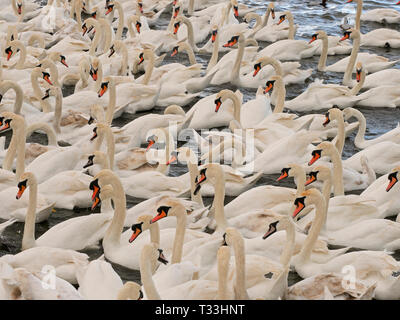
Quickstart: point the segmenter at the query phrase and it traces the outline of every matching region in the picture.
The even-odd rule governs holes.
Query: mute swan
[[[397,11],[393,9],[382,8],[370,10],[361,15],[361,11],[362,13],[362,7],[363,1],[361,0],[357,0],[357,15],[360,15],[360,19],[358,19],[358,25],[356,25],[356,29],[360,29],[360,21],[371,21],[381,23],[396,23],[400,22],[400,13]],[[350,0],[347,2],[351,2],[354,0]]]
[[[358,96],[360,100],[357,103],[357,105],[366,107],[383,108],[395,108],[400,106],[400,92],[398,84],[391,84],[389,85],[384,85],[375,87],[363,93]]]
[[[396,64],[399,61],[389,61],[389,59],[374,54],[364,53],[366,52],[359,53],[360,41],[360,32],[356,29],[349,29],[344,32],[344,36],[341,40],[349,39],[353,39],[353,48],[350,57],[345,58],[331,65],[326,66],[326,54],[322,53],[320,58],[319,65],[319,71],[345,72],[342,80],[344,85],[351,85],[351,74],[355,72],[356,62],[361,62],[364,68],[368,70],[371,74],[372,73],[385,69],[389,68]]]
[[[267,71],[272,71],[270,67],[264,68],[268,65],[271,65],[276,75],[281,76],[286,84],[297,83],[301,83],[305,81],[312,73],[312,69],[304,70],[299,69],[301,63],[295,62],[287,62],[281,63],[274,58],[268,56],[264,56],[256,61],[254,65],[254,70],[253,77],[257,76],[260,72],[259,78],[265,79],[269,79],[272,74]]]
[[[347,108],[343,110],[343,115],[345,120],[349,120],[351,117],[355,117],[359,123],[358,131],[354,140],[355,146],[360,149],[363,149],[381,142],[384,141],[391,141],[396,143],[400,143],[400,128],[399,126],[389,131],[374,139],[365,140],[364,136],[366,131],[366,120],[363,114],[359,110],[352,108]]]
[[[307,163],[311,165],[317,161],[317,160],[326,155],[331,158],[332,164],[326,163],[327,166],[334,168],[332,172],[335,177],[337,176],[341,178],[334,180],[334,190],[335,196],[344,195],[344,190],[348,191],[364,189],[375,181],[375,173],[373,170],[365,160],[365,157],[360,157],[359,161],[362,162],[363,167],[362,174],[355,170],[344,165],[339,152],[333,143],[326,141],[316,146],[312,154],[312,159]]]
[[[140,256],[141,283],[142,282],[147,299],[156,300],[160,300],[161,298],[173,300],[192,299],[223,299],[232,298],[232,294],[228,294],[233,290],[228,290],[227,279],[227,275],[228,263],[225,263],[229,260],[230,254],[229,249],[221,249],[218,254],[219,274],[218,282],[207,280],[193,280],[176,286],[172,286],[163,290],[158,290],[152,275],[156,266],[157,260],[163,263],[167,263],[162,254],[162,250],[158,249],[155,244],[146,244],[143,249]]]
[[[331,108],[332,106],[337,105],[344,107],[350,107],[358,103],[362,99],[356,96],[362,87],[365,80],[365,72],[361,63],[357,63],[356,72],[357,85],[350,89],[345,86],[333,84],[322,84],[323,81],[317,80],[308,87],[302,94],[291,100],[285,102],[285,107],[291,110],[298,111],[307,111]]]
[[[13,255],[5,255],[0,258],[0,261],[5,262],[14,268],[24,268],[31,272],[41,272],[45,266],[50,266],[54,267],[57,277],[65,280],[73,284],[77,284],[76,272],[79,267],[88,264],[88,255],[71,250],[47,247],[35,247],[23,251]]]
[[[306,191],[298,198],[295,201],[296,208],[293,214],[294,218],[307,206],[313,204],[316,206],[316,215],[307,239],[300,253],[293,258],[293,262],[297,273],[304,278],[310,277],[318,274],[330,272],[341,272],[342,268],[347,265],[351,265],[357,273],[358,279],[362,280],[368,285],[377,284],[375,297],[379,299],[390,296],[394,298],[400,294],[397,290],[399,279],[391,275],[399,269],[399,263],[393,258],[384,252],[374,251],[358,251],[344,254],[335,258],[324,264],[314,263],[310,261],[310,252],[311,246],[315,241],[324,223],[326,215],[326,210],[325,201],[321,193],[315,189],[311,189]],[[387,289],[388,286],[394,289],[389,291],[381,289]]]
[[[95,214],[73,218],[58,224],[43,234],[35,241],[35,210],[32,210],[35,206],[37,195],[37,182],[35,177],[32,173],[26,172],[20,178],[18,198],[21,197],[25,189],[29,187],[30,191],[30,199],[25,220],[24,237],[23,235],[22,246],[23,250],[37,246],[53,247],[65,249],[78,250],[82,250],[88,247],[96,245],[103,237],[107,228],[111,221],[112,217],[104,214]]]
[[[288,300],[322,300],[325,295],[325,291],[324,288],[328,288],[334,300],[371,300],[374,294],[375,286],[367,286],[361,281],[356,279],[354,286],[345,288],[342,284],[345,282],[345,275],[333,273],[325,273],[310,277],[309,277],[289,287],[286,298]]]
[[[215,102],[216,107],[215,111],[217,113],[223,102],[229,99],[232,101],[234,108],[234,114],[235,120],[239,122],[243,128],[253,128],[268,115],[272,113],[269,101],[263,94],[257,94],[256,99],[249,101],[242,105],[238,97],[233,91],[225,89],[219,92],[216,97]]]

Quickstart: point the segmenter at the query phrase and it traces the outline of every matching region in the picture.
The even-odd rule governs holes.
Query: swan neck
[[[236,237],[234,243],[233,243],[235,259],[236,271],[235,291],[236,295],[236,299],[241,300],[245,300],[249,299],[248,294],[246,288],[246,273],[245,266],[246,262],[245,255],[245,246],[244,241],[242,237]]]
[[[114,81],[112,80],[110,80],[109,85],[109,103],[106,112],[106,123],[111,126],[111,125],[113,118],[116,105],[116,86]]]
[[[213,205],[215,209],[215,218],[217,226],[217,230],[219,230],[223,231],[227,228],[228,224],[227,220],[226,220],[224,208],[225,190],[225,179],[223,170],[221,168],[218,173],[218,174],[215,178],[215,193],[214,198]]]
[[[322,50],[321,55],[319,60],[318,69],[320,71],[325,71],[326,69],[326,65],[328,53],[328,37],[325,35],[322,39]]]
[[[24,230],[22,242],[22,250],[26,250],[35,246],[35,220],[36,216],[37,198],[37,181],[31,181],[29,188],[29,202],[25,220]]]
[[[351,84],[351,80],[352,74],[356,61],[360,45],[360,37],[358,36],[356,36],[353,41],[353,46],[350,57],[345,73],[344,72],[343,83],[344,85],[348,85]]]
[[[161,298],[154,283],[152,276],[152,271],[151,250],[145,250],[152,247],[145,247],[142,251],[141,255],[140,264],[141,281],[145,291],[146,295],[149,300],[161,300]]]
[[[334,192],[335,196],[337,196],[344,195],[343,176],[343,167],[341,158],[336,148],[330,154],[333,165],[334,188]]]
[[[185,234],[186,230],[186,226],[187,214],[185,208],[181,205],[179,209],[179,213],[176,217],[177,221],[176,232],[173,245],[173,249],[172,253],[171,264],[180,263],[182,258],[183,247]]]
[[[150,235],[150,239],[152,243],[157,243],[155,244],[160,245],[160,228],[158,223],[154,223],[152,224],[151,224],[149,229]]]
[[[191,189],[191,200],[197,203],[202,207],[204,207],[203,200],[202,201],[201,191],[200,191],[196,194],[194,194],[195,188],[196,188],[195,179],[199,174],[198,168],[196,164],[195,164],[190,161],[188,161],[187,165],[188,167],[190,179]]]
[[[290,265],[290,261],[292,256],[294,252],[295,242],[295,227],[293,223],[288,223],[288,225],[285,232],[286,232],[286,242],[281,255],[280,257],[280,261],[283,267],[285,268]]]
[[[277,92],[276,104],[274,108],[273,113],[282,113],[284,108],[285,99],[286,93],[285,85],[284,85],[282,80],[281,79],[277,79],[275,85],[275,89]]]

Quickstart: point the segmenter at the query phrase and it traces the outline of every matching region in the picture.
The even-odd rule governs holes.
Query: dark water
[[[345,4],[345,0],[335,1],[329,1],[326,9],[319,5],[320,0],[305,1],[297,0],[275,2],[276,11],[290,10],[294,16],[295,22],[299,27],[296,34],[297,39],[310,39],[310,36],[318,30],[324,30],[330,35],[342,35],[340,26],[343,16],[355,13],[356,7],[355,3]],[[363,108],[361,109],[367,120],[367,126],[366,139],[374,138],[395,127],[400,119],[400,109],[381,109],[377,111],[371,108]],[[23,223],[17,223],[7,228],[1,237],[0,255],[19,252],[21,245]],[[89,209],[78,209],[71,211],[58,209],[50,217],[48,221],[36,225],[36,238],[53,226],[72,217],[89,214]],[[286,87],[288,100],[297,96],[312,82],[317,78],[323,79],[329,83],[341,83],[343,73],[323,73],[314,71],[311,77],[303,84],[290,85]],[[360,50],[377,54],[392,59],[399,59],[400,49],[368,48],[363,48]],[[210,86],[201,93],[198,98],[188,105],[184,106],[185,111],[189,110],[198,100],[211,94],[216,93],[225,88],[236,89],[230,85]],[[140,273],[132,271],[120,266],[114,265],[115,269],[124,281],[130,280],[140,282]],[[364,10],[372,9],[381,7],[396,8],[394,0],[364,1]],[[136,114],[125,113],[113,122],[113,126],[121,126],[149,112],[141,112]],[[346,140],[343,156],[345,158],[349,157],[358,151],[354,146],[353,141],[355,133]],[[376,28],[385,27],[398,29],[398,26],[363,22],[361,32],[366,33]],[[264,14],[267,1],[239,1],[257,8],[257,13]],[[319,56],[300,61],[303,69],[311,68],[316,69],[318,62]],[[189,65],[187,57],[182,53],[172,58],[167,56],[163,63],[179,62]],[[272,184],[276,186],[277,175],[264,175],[256,185]],[[173,164],[170,175],[177,176],[186,172],[186,166]],[[156,28],[161,30],[169,23],[170,13],[164,13]],[[244,101],[253,100],[256,90],[251,89],[240,89],[244,96]],[[92,260],[102,255],[101,245],[98,249],[92,249],[84,252],[88,254]],[[34,134],[27,142],[46,143],[46,138],[40,134]],[[210,55],[196,55],[197,62],[207,66]],[[289,276],[290,285],[302,279],[292,271]],[[343,56],[329,56],[326,64],[331,64],[343,58]],[[140,199],[128,198],[127,203],[129,208],[140,202]],[[295,187],[293,181],[289,180],[279,184],[281,186]],[[150,111],[154,113],[162,113],[164,109],[158,107]],[[64,96],[72,93],[71,88],[63,88]],[[260,47],[264,48],[268,43],[259,42]],[[226,197],[226,204],[234,198]],[[205,199],[205,203],[210,203],[213,199]],[[400,255],[396,253],[395,258],[399,261]],[[11,134],[7,133],[7,140],[9,141]],[[399,68],[399,64],[394,67]]]

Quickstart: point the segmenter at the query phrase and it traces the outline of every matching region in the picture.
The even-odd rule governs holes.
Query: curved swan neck
[[[145,71],[145,75],[143,78],[142,84],[147,85],[149,84],[154,68],[155,62],[154,52],[150,49],[145,49],[143,54],[145,59],[147,60]]]
[[[355,116],[359,123],[359,125],[358,130],[354,141],[357,148],[363,148],[365,144],[366,121],[366,120],[364,116],[359,110],[354,109],[352,110],[351,111],[351,116]]]
[[[328,38],[325,32],[323,32],[322,37],[320,34],[320,38],[322,41],[322,50],[318,65],[318,70],[321,71],[325,71],[326,69],[326,65],[328,53]]]
[[[225,180],[224,173],[221,167],[219,166],[216,173],[215,178],[215,193],[214,197],[213,206],[215,209],[215,218],[217,225],[217,231],[221,230],[222,231],[226,229],[228,225],[228,223],[225,216],[224,206],[225,192]]]
[[[277,94],[276,100],[276,104],[274,108],[273,113],[281,113],[283,112],[286,94],[286,91],[285,86],[281,77],[280,77],[275,81],[274,92],[275,90],[277,91],[276,96]]]
[[[187,26],[187,32],[188,42],[189,44],[193,49],[194,50],[196,46],[194,38],[194,33],[193,26],[190,20],[183,16],[180,16],[181,21]]]
[[[350,91],[352,95],[357,95],[362,88],[364,84],[366,75],[364,70],[363,72],[362,70],[360,80]]]
[[[209,71],[217,64],[219,56],[219,32],[217,32],[215,40],[213,44],[213,49],[212,54],[207,67],[207,72]]]
[[[114,113],[116,105],[116,88],[115,81],[113,77],[111,77],[109,83],[109,103],[106,112],[105,119],[107,124],[111,126],[112,121],[114,116]]]
[[[62,107],[62,98],[63,100],[61,88],[58,88],[56,93],[55,110],[54,114],[53,127],[56,133],[60,133],[61,132],[60,123],[61,125]],[[57,141],[54,142],[57,143]]]
[[[286,242],[280,257],[280,261],[282,265],[282,266],[286,267],[290,265],[290,261],[292,256],[294,252],[295,242],[295,226],[293,222],[289,221],[289,217],[287,222],[286,229]]]
[[[355,29],[359,30],[361,32],[360,28],[361,24],[361,16],[363,8],[363,0],[357,0],[357,8],[355,20]]]
[[[281,64],[279,61],[271,57],[266,56],[261,58],[260,58],[259,62],[264,66],[269,64],[270,65],[273,67],[276,75],[283,76],[283,72]]]
[[[186,228],[186,220],[187,214],[185,209],[183,205],[179,205],[177,209],[178,211],[176,216],[177,220],[176,232],[173,245],[173,249],[172,253],[171,264],[180,263],[182,258],[183,246]]]
[[[22,243],[22,250],[26,250],[35,246],[35,221],[36,217],[37,195],[37,180],[31,177],[29,180],[29,202],[27,211],[25,219],[25,222]]]
[[[153,260],[152,253],[153,249],[152,245],[146,245],[142,250],[140,260],[141,281],[143,285],[146,295],[149,300],[162,300],[159,294],[152,278],[152,268]]]
[[[360,45],[360,34],[358,30],[353,30],[352,34],[353,40],[353,46],[350,57],[343,79],[343,85],[350,85],[351,83],[351,79],[353,70],[356,62],[359,49]]]
[[[229,99],[232,101],[234,109],[234,119],[240,123],[241,107],[241,102],[238,96],[233,92],[229,90],[225,90],[227,91],[224,91],[223,95],[225,99]]]
[[[236,299],[241,300],[245,300],[249,299],[248,294],[246,290],[246,272],[245,267],[246,263],[245,254],[245,246],[244,241],[242,237],[235,237],[233,244],[234,253],[235,257],[236,272],[236,276],[235,289]]]
[[[293,40],[294,39],[295,31],[293,15],[292,16],[291,12],[287,12],[286,14],[289,24],[289,31],[288,38],[289,40]]]
[[[231,76],[231,80],[233,83],[237,83],[240,82],[240,69],[242,61],[244,55],[245,47],[245,42],[242,35],[239,36],[237,53],[235,63],[232,70]]]
[[[194,194],[195,189],[196,187],[195,183],[195,179],[198,175],[199,173],[197,164],[193,163],[195,162],[188,161],[187,165],[189,172],[191,188],[191,200],[197,203],[202,207],[204,207],[204,205],[201,194],[201,191],[200,191],[196,194]]]
[[[337,196],[344,195],[343,176],[343,167],[341,158],[336,148],[332,148],[330,153],[329,151],[329,155],[333,164],[334,187],[334,192],[335,196]]]
[[[40,123],[35,123],[29,126],[26,130],[26,138],[28,138],[34,132],[40,130],[45,132],[47,136],[48,140],[48,145],[54,146],[58,146],[56,134],[52,128],[46,123],[38,122]]]
[[[189,61],[191,65],[197,64],[194,52],[191,46],[184,42],[180,44],[180,47],[183,48],[188,55]]]
[[[311,254],[320,232],[326,219],[326,211],[324,199],[323,199],[321,194],[321,196],[315,204],[316,209],[315,212],[315,217],[312,223],[312,225],[308,235],[304,243],[301,251],[299,254],[300,259],[304,262],[310,259]]]
[[[118,26],[115,37],[115,39],[120,40],[122,39],[122,35],[124,27],[124,21],[125,19],[123,10],[121,5],[119,2],[115,1],[114,4],[115,7],[118,12],[119,17],[117,18],[119,19]]]
[[[19,52],[20,56],[20,57],[16,65],[15,64],[15,69],[25,69],[25,63],[27,54],[25,45],[21,42],[23,41],[15,40],[10,43],[10,44],[20,50]]]
[[[3,93],[3,97],[9,89],[13,89],[15,92],[16,98],[13,111],[16,114],[20,114],[21,112],[23,100],[23,91],[20,85],[17,83],[13,81],[7,80],[5,80],[1,82],[1,89]]]
[[[217,255],[218,280],[218,293],[217,295],[218,299],[223,300],[229,300],[228,293],[228,276],[230,261],[230,248],[227,246],[223,246],[219,248]]]
[[[160,228],[158,223],[153,223],[151,224],[150,225],[149,231],[150,233],[150,241],[153,243],[157,243],[155,244],[160,245]]]
[[[342,155],[345,141],[345,125],[343,115],[341,111],[340,111],[335,114],[335,118],[337,122],[338,129],[337,134],[337,138],[336,143],[335,145],[338,151],[340,157]]]

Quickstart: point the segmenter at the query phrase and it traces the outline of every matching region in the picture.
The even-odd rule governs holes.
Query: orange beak
[[[215,112],[218,112],[222,104],[221,100],[219,98],[215,103],[216,105]]]
[[[161,219],[166,217],[168,215],[164,212],[166,211],[161,211],[161,213],[160,213],[151,220],[151,223],[154,223]]]
[[[224,44],[223,47],[233,47],[237,42],[237,40],[235,39],[228,41],[228,43]]]
[[[309,162],[308,165],[310,166],[316,162],[320,157],[320,155],[316,153],[313,157]]]
[[[97,71],[93,71],[92,75],[92,79],[95,81],[97,81],[98,78]]]
[[[97,196],[100,190],[100,188],[96,186],[94,186],[93,189],[92,197],[92,201],[95,201],[95,199]]]
[[[171,158],[166,164],[167,165],[169,165],[178,159],[174,156],[172,157]]]
[[[68,68],[69,68],[68,64],[66,63],[65,59],[62,59],[61,62],[62,64]]]
[[[171,57],[176,56],[174,55],[178,54],[178,49],[176,48],[174,48],[172,54],[171,52]]]
[[[155,142],[152,140],[150,140],[148,145],[146,149],[147,152]]]
[[[330,123],[330,120],[328,116],[326,116],[326,119],[324,123],[323,124],[324,127]]]
[[[1,132],[9,128],[10,127],[8,123],[6,122],[5,122],[3,127],[1,129],[0,127],[0,132]]]
[[[51,85],[53,85],[53,84],[50,79],[49,76],[45,75],[44,78],[45,81]]]
[[[197,181],[197,185],[201,184],[206,178],[207,177],[203,174],[199,177],[201,178]]]
[[[175,24],[174,34],[177,34],[178,31],[180,26],[179,24]]]
[[[303,210],[305,206],[301,203],[299,202],[297,205],[297,206],[294,212],[293,213],[293,218],[294,218]]]
[[[25,186],[21,186],[19,190],[18,191],[17,196],[16,194],[16,199],[20,199],[21,198],[23,194],[26,189],[26,188]]]
[[[99,98],[103,96],[106,92],[107,91],[107,87],[105,86],[103,86],[100,90],[99,95],[98,93]],[[97,81],[97,77],[96,75],[96,79]]]
[[[261,69],[260,65],[256,65],[255,68],[253,75],[253,77],[255,77]]]
[[[309,41],[309,45],[310,44],[317,40],[317,38],[315,37],[311,37],[313,38]]]
[[[349,36],[350,35],[346,34],[339,40],[342,41],[343,41],[349,38]]]
[[[359,82],[361,81],[361,71],[357,70],[356,75],[356,81]]]
[[[143,64],[144,59],[144,58],[145,57],[141,56],[138,64],[139,66],[142,62]]]
[[[140,34],[140,26],[137,22],[136,27],[136,29],[139,34]]]
[[[214,43],[216,39],[216,33],[213,33],[211,39],[212,43]]]
[[[176,18],[178,16],[180,9],[178,8],[174,10],[174,13],[173,18]]]
[[[288,173],[286,171],[281,174],[281,176],[275,181],[280,181],[288,177]]]
[[[129,243],[132,243],[139,235],[141,233],[139,229],[137,229],[132,235],[129,240]]]
[[[349,0],[345,3],[351,3],[352,1],[353,0]]]
[[[313,175],[311,175],[309,179],[306,181],[305,186],[307,186],[314,182],[315,180],[316,182],[316,177]]]
[[[96,196],[92,204],[91,210],[93,210],[91,211],[95,210],[98,205],[99,205],[100,201],[99,197]]]
[[[233,9],[234,11],[234,15],[237,19],[239,16],[238,7],[234,7]]]
[[[281,17],[278,23],[276,24],[279,25],[284,21],[285,21],[285,17]]]
[[[8,53],[7,58],[7,60],[8,62],[13,54],[13,52],[11,49]]]
[[[388,186],[387,185],[386,192],[389,192],[398,181],[395,177],[391,177],[391,179]]]
[[[107,15],[113,11],[113,8],[112,7],[108,7],[108,9],[105,14],[106,15]]]
[[[273,87],[273,85],[271,84],[269,84],[268,87],[265,88],[264,93],[268,93]]]

